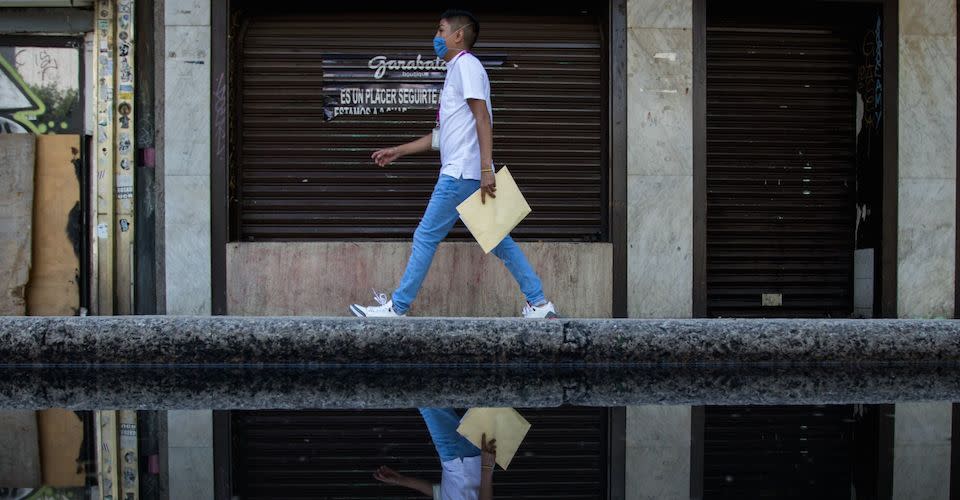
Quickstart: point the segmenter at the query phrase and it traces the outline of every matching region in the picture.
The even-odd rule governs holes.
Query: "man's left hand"
[[[492,198],[496,198],[496,178],[494,173],[484,170],[481,175],[481,198],[482,204],[485,204],[486,195]]]

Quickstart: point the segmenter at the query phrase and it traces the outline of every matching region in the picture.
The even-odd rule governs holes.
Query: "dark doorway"
[[[870,280],[866,289],[872,312],[875,254],[856,254],[868,269],[856,269],[854,256],[858,245],[879,245],[879,220],[882,186],[882,153],[869,158],[871,169],[864,167],[863,143],[858,141],[867,110],[882,112],[882,96],[860,93],[864,37],[881,22],[879,6],[814,3],[772,6],[747,2],[710,2],[706,8],[705,127],[705,261],[705,315],[711,317],[851,317],[855,311],[855,276]],[[878,126],[874,146],[882,151],[881,131]]]

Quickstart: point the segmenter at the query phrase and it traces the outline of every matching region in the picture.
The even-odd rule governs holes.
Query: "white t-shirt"
[[[450,460],[442,463],[442,470],[441,483],[433,488],[433,500],[477,500],[479,496],[479,491],[481,480],[481,456]]]
[[[485,101],[491,122],[493,121],[490,97],[490,85],[488,76],[480,61],[470,53],[461,53],[448,64],[444,85],[440,99],[440,141],[441,173],[457,178],[481,180],[481,159],[476,120],[466,99],[479,99]]]

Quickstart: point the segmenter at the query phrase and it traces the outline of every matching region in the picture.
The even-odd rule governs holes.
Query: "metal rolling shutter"
[[[745,20],[710,11],[707,30],[707,315],[730,317],[845,317],[852,311],[852,277],[855,227],[855,166],[856,71],[854,50],[846,35],[830,27],[804,24],[784,13],[772,21]],[[782,307],[761,307],[761,295],[782,293]],[[819,23],[838,22],[823,14]]]
[[[340,13],[279,15],[254,12],[244,14],[237,35],[235,74],[238,102],[232,178],[235,240],[248,241],[375,239],[411,238],[439,173],[438,152],[405,158],[388,169],[379,169],[369,159],[375,149],[399,144],[429,133],[434,124],[435,108],[371,116],[342,116],[324,122],[324,106],[339,100],[343,81],[357,86],[377,83],[368,64],[373,53],[404,60],[434,57],[431,43],[438,13]],[[485,64],[491,80],[494,112],[494,162],[508,166],[527,197],[534,213],[513,233],[517,238],[570,241],[596,241],[605,239],[606,202],[603,113],[605,98],[605,73],[596,14],[547,17],[479,15],[482,24],[480,40],[474,52]],[[389,82],[409,85],[442,84],[442,72],[438,79],[405,79],[395,74]],[[466,229],[459,223],[450,236],[467,237]]]
[[[232,411],[233,440],[234,496],[242,500],[300,498],[349,499],[375,498],[386,499],[421,498],[412,491],[379,483],[371,476],[378,466],[386,465],[402,473],[435,482],[439,480],[439,461],[419,413],[415,410],[365,410],[357,411]],[[600,499],[606,496],[606,410],[601,408],[559,408],[553,409],[519,410],[531,422],[532,428],[508,471],[496,470],[494,478],[495,497],[499,499],[545,498],[558,499]]]

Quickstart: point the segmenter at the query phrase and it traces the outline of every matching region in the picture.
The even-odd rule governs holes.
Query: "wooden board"
[[[345,316],[350,303],[357,302],[369,305],[373,303],[371,287],[389,295],[402,277],[410,252],[410,243],[394,242],[356,242],[350,243],[287,242],[283,243],[232,243],[227,246],[228,315],[292,315]],[[515,281],[497,257],[484,254],[477,243],[443,243],[439,248],[419,296],[409,312],[415,316],[515,317],[520,315],[524,300]],[[605,243],[522,243],[522,247],[528,259],[541,278],[547,298],[555,303],[561,316],[585,318],[607,318],[612,316],[612,246]]]
[[[36,170],[34,191],[32,264],[27,292],[27,314],[37,316],[72,316],[77,314],[79,306],[80,238],[83,238],[80,208],[80,184],[78,173],[80,139],[78,135],[45,135],[37,137]]]

